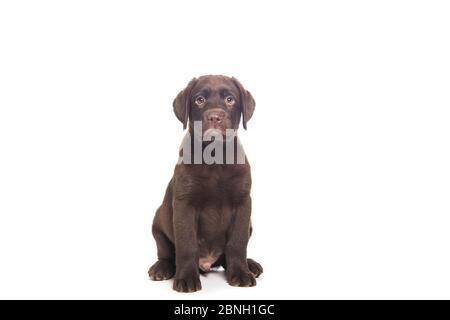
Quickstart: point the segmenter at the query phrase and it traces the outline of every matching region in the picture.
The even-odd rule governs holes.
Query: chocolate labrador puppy
[[[183,141],[179,163],[175,166],[174,174],[167,188],[163,202],[156,212],[153,223],[152,232],[156,241],[158,260],[149,270],[149,275],[152,280],[164,280],[174,277],[173,289],[180,292],[193,292],[201,289],[200,272],[204,273],[215,267],[224,266],[228,283],[233,286],[247,287],[256,285],[256,279],[263,271],[261,265],[251,259],[247,259],[247,245],[252,231],[251,222],[251,199],[250,195],[251,183],[250,166],[236,134],[242,114],[244,129],[254,112],[255,102],[251,94],[245,90],[237,79],[218,75],[209,75],[192,79],[185,89],[178,94],[173,103],[173,107],[176,117],[189,129]],[[214,142],[215,148],[210,147]]]

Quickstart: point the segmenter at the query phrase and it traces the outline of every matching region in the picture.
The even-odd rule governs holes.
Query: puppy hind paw
[[[247,261],[248,267],[251,273],[257,278],[263,273],[263,268],[259,263],[252,259],[247,259]]]
[[[158,281],[170,279],[174,276],[175,272],[175,267],[173,263],[169,261],[163,260],[158,260],[158,261],[154,263],[151,267],[148,272],[150,279],[154,281]]]

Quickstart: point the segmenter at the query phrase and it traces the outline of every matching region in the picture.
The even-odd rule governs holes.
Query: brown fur
[[[152,230],[157,245],[158,261],[148,270],[151,280],[162,280],[174,277],[173,289],[182,292],[193,292],[201,289],[199,273],[212,267],[223,266],[226,270],[227,281],[234,286],[255,286],[256,279],[262,272],[262,267],[256,262],[247,258],[246,250],[251,231],[251,199],[250,195],[251,183],[250,166],[246,158],[245,164],[176,164],[173,176],[167,188],[163,202],[155,214]],[[214,126],[221,129],[238,128],[241,114],[245,128],[253,113],[255,103],[251,95],[236,79],[222,76],[205,76],[192,80],[184,90],[179,93],[174,102],[174,112],[185,128],[189,122],[189,132],[193,131],[193,121],[203,121],[204,130]],[[210,119],[211,112],[221,109],[219,124]],[[200,106],[196,105],[196,99],[200,94],[205,96],[206,102]],[[231,95],[235,100],[234,105],[230,106],[224,100]]]

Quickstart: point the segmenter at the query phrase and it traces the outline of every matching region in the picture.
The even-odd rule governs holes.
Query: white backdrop
[[[292,298],[450,298],[450,217],[450,126],[450,5],[445,1],[195,1],[1,1],[0,14],[0,298],[137,298],[141,299]],[[151,221],[171,176],[183,134],[181,125],[172,113],[172,100],[192,77],[204,74],[223,74],[237,77],[256,99],[256,112],[241,137],[253,167],[254,231],[248,254],[263,264],[265,273],[255,288],[232,288],[225,283],[222,272],[202,277],[203,291],[191,295],[171,291],[171,281],[157,283],[148,280],[147,271],[157,254],[150,230]]]

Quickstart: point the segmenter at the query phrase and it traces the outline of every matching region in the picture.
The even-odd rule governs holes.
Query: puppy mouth
[[[235,138],[237,134],[237,130],[227,129],[210,128],[204,131],[202,139],[203,143],[208,144],[212,142],[212,141],[219,142],[227,142],[227,143],[231,141]]]
[[[208,128],[203,132],[203,136],[207,138],[212,137],[220,136],[224,136],[225,134],[225,130],[221,128]]]

